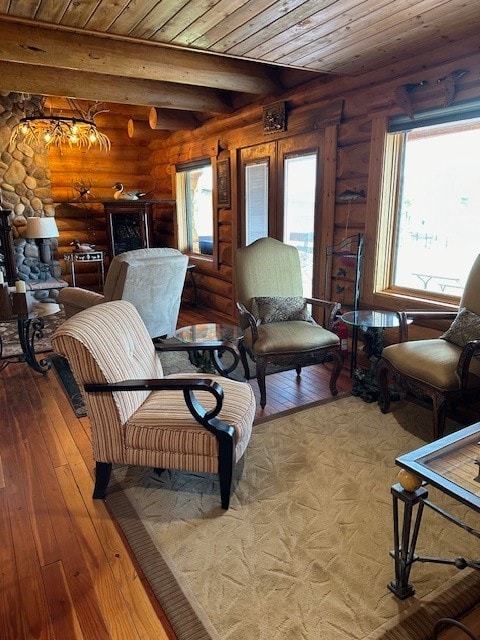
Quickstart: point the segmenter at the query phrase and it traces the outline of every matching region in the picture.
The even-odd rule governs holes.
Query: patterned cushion
[[[470,340],[480,339],[480,316],[466,308],[463,307],[459,309],[457,316],[449,328],[440,338],[444,339],[463,348]]]
[[[281,322],[294,320],[313,321],[307,307],[307,304],[304,298],[299,296],[292,296],[290,297],[257,297],[253,299],[257,309],[253,312],[262,324],[274,322]]]

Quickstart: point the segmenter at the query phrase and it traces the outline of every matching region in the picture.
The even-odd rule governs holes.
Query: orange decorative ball
[[[410,492],[413,492],[420,488],[422,482],[421,478],[410,472],[404,469],[401,469],[398,474],[398,480],[403,489]]]

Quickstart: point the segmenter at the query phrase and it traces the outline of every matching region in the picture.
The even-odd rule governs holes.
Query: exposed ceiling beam
[[[110,37],[103,37],[62,29],[54,29],[0,19],[0,60],[11,62],[102,74],[113,76],[169,82],[263,95],[276,93],[280,87],[270,77],[268,68],[261,64],[156,44],[147,44]]]
[[[96,101],[146,106],[195,111],[205,111],[215,113],[230,113],[233,109],[223,101],[216,90],[151,80],[140,80],[133,78],[121,78],[117,76],[103,75],[81,71],[73,72],[69,70],[0,61],[0,90],[54,96],[59,96]]]
[[[199,124],[191,112],[184,112],[169,110],[165,110],[156,108],[152,108],[149,113],[149,125],[152,130],[194,130]]]

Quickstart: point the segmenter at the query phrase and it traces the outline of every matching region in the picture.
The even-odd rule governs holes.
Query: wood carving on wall
[[[469,71],[465,70],[457,70],[444,77],[437,80],[437,84],[443,84],[444,88],[444,102],[443,106],[446,107],[450,106],[453,104],[456,93],[456,80],[464,76]]]
[[[218,206],[229,208],[231,204],[230,169],[230,163],[228,158],[226,159],[217,161],[216,167],[217,169],[217,202]]]
[[[398,106],[402,108],[405,113],[407,114],[410,119],[414,119],[414,113],[409,94],[417,88],[425,86],[427,83],[427,81],[421,81],[417,83],[409,83],[401,85],[394,90],[394,96]]]
[[[263,107],[263,131],[265,134],[285,131],[287,130],[286,121],[286,102],[280,102]]]

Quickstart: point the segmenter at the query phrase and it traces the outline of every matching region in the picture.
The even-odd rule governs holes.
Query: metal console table
[[[99,272],[99,283],[103,289],[105,276],[104,261],[104,251],[94,251],[83,253],[79,252],[63,253],[64,260],[70,264],[70,272],[72,280],[72,286],[76,286],[76,262],[82,262],[97,263]]]

